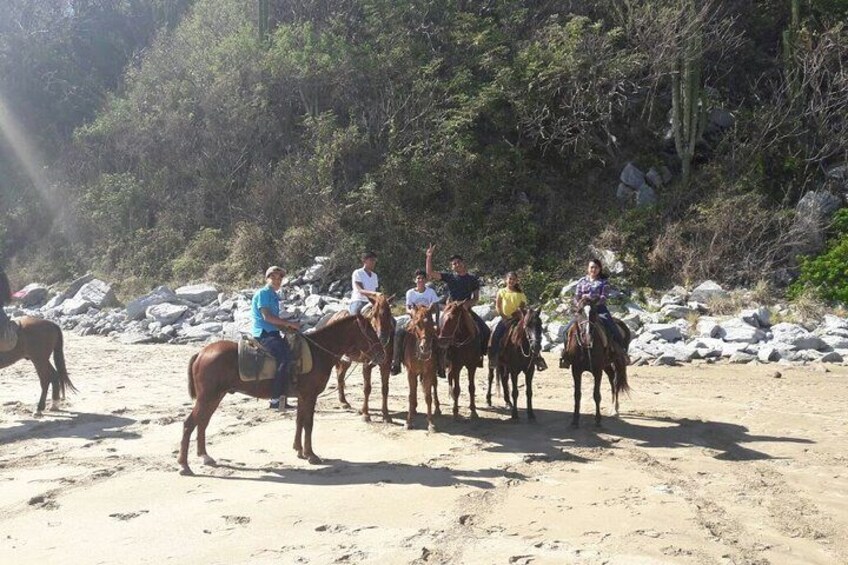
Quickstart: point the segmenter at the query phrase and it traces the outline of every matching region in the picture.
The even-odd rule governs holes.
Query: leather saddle
[[[240,380],[245,382],[269,380],[274,379],[277,364],[274,356],[263,347],[260,342],[251,336],[242,335],[238,344],[238,363]],[[311,348],[308,341],[301,334],[286,334],[285,338],[292,356],[289,366],[289,373],[292,377],[292,382],[296,382],[297,377],[311,372],[313,365]]]

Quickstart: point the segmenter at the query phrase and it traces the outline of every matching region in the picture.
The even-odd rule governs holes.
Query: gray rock
[[[575,279],[563,286],[560,293],[560,297],[563,299],[569,299],[569,302],[574,296],[575,290],[579,282],[579,279]]]
[[[663,307],[669,305],[678,305],[682,306],[685,301],[685,296],[681,296],[680,294],[673,292],[669,292],[661,297],[660,302],[660,306]]]
[[[766,334],[757,328],[750,325],[741,320],[729,320],[720,324],[723,331],[723,335],[722,339],[726,342],[731,343],[739,343],[754,344],[764,340],[766,338]]]
[[[673,179],[673,175],[671,171],[667,166],[663,165],[659,169],[662,176],[663,184],[667,184]]]
[[[832,216],[842,205],[842,200],[839,196],[823,190],[807,192],[798,203],[795,210],[796,214],[792,229],[798,242],[796,252],[800,254],[815,254],[824,249],[827,228]]]
[[[619,183],[616,193],[616,198],[620,201],[624,202],[629,203],[635,202],[636,190],[623,183]]]
[[[321,280],[325,275],[327,271],[327,267],[323,263],[318,263],[313,265],[307,269],[303,276],[303,282],[308,283]]]
[[[140,331],[132,331],[121,334],[117,340],[124,344],[132,345],[143,344],[156,343],[158,339],[148,333]]]
[[[78,314],[83,314],[93,307],[92,303],[82,299],[76,298],[72,298],[64,301],[60,308],[61,313],[66,316],[70,316]]]
[[[666,318],[678,320],[681,319],[685,319],[698,314],[698,312],[687,307],[680,305],[668,304],[661,309],[660,314]]]
[[[632,162],[628,162],[621,172],[620,177],[621,182],[635,189],[639,189],[645,182],[645,174],[635,166]]]
[[[824,354],[819,360],[820,362],[827,363],[839,363],[843,362],[843,356],[836,351],[832,351]]]
[[[719,285],[711,280],[706,280],[695,288],[690,295],[690,299],[697,302],[708,303],[713,298],[720,298],[727,297],[728,293]]]
[[[757,354],[757,357],[760,362],[766,363],[780,360],[780,355],[778,351],[772,346],[767,344],[760,348]]]
[[[649,170],[645,176],[646,181],[653,187],[657,189],[662,188],[664,183],[662,175],[660,171],[653,167],[649,169]]]
[[[216,300],[218,296],[219,291],[217,287],[211,284],[203,283],[202,284],[188,285],[177,288],[174,292],[178,298],[200,305],[207,305]]]
[[[828,346],[833,349],[848,349],[848,337],[841,336],[837,335],[832,335],[828,334],[828,335],[821,336],[822,341]]]
[[[324,298],[318,294],[311,294],[305,298],[304,302],[305,308],[317,308],[320,310],[324,306],[325,302]]]
[[[146,317],[151,318],[162,326],[171,325],[182,317],[188,310],[187,306],[167,303],[160,303],[149,307],[146,312]]]
[[[730,356],[729,362],[736,364],[742,364],[749,363],[757,359],[756,356],[746,352],[738,351]]]
[[[637,207],[648,207],[656,205],[658,201],[655,191],[646,183],[639,188],[636,197],[636,203]]]
[[[789,346],[797,350],[813,349],[815,350],[826,349],[828,346],[821,338],[813,334],[798,324],[784,323],[779,323],[771,328],[773,340]]]
[[[495,308],[490,304],[480,304],[471,308],[479,317],[485,321],[489,321],[493,319],[497,314]]]
[[[183,329],[181,337],[189,341],[203,341],[209,339],[219,333],[223,330],[223,324],[216,322],[206,322],[194,326],[190,326]]]
[[[696,332],[699,337],[714,338],[721,339],[724,335],[724,331],[716,318],[708,317],[700,317],[696,325]]]
[[[655,366],[674,366],[678,365],[677,359],[673,355],[665,354],[656,358],[651,364]]]
[[[98,308],[102,308],[117,305],[117,300],[111,286],[107,283],[99,279],[94,279],[82,285],[74,296],[74,299],[85,301],[90,303]]]
[[[566,330],[567,324],[560,322],[555,321],[548,324],[547,330],[546,332],[552,343],[557,344],[564,342],[566,337]]]
[[[740,315],[741,319],[748,324],[755,327],[765,328],[770,326],[770,313],[768,309],[764,307],[760,307],[753,309],[743,310]]]
[[[75,296],[82,286],[91,281],[94,280],[94,275],[89,273],[78,278],[71,282],[67,289],[61,294],[62,298],[62,301],[66,300]]]
[[[176,293],[166,286],[159,286],[146,295],[136,298],[126,304],[126,314],[128,319],[133,320],[139,320],[145,317],[147,309],[151,306],[176,299]]]
[[[674,342],[683,339],[683,334],[678,326],[671,324],[649,324],[645,326],[645,331],[651,333],[668,342]]]
[[[30,283],[18,291],[15,295],[22,306],[26,308],[35,308],[47,301],[48,294],[48,290],[45,286],[38,283]]]

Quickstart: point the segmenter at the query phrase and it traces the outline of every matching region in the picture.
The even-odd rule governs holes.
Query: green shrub
[[[802,262],[799,279],[790,287],[789,297],[796,298],[802,295],[805,289],[812,289],[820,297],[826,300],[837,301],[848,304],[848,233],[830,245],[826,251],[818,256],[806,259]]]
[[[228,251],[227,243],[220,229],[204,228],[197,232],[192,240],[181,255],[173,261],[172,269],[174,278],[182,282],[205,277],[212,265],[226,258]]]

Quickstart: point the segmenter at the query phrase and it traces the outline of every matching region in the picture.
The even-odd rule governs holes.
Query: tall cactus
[[[258,0],[258,28],[260,40],[265,41],[267,40],[270,33],[270,0]]]
[[[688,186],[696,146],[704,132],[707,120],[705,95],[702,80],[702,68],[703,28],[696,12],[695,0],[684,0],[689,25],[693,26],[680,38],[681,44],[676,57],[675,68],[672,74],[672,128],[676,150],[681,162],[683,187]]]

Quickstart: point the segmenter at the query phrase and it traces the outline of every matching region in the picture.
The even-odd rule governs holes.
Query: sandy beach
[[[438,433],[428,433],[421,414],[415,430],[404,430],[407,389],[405,376],[393,377],[389,404],[395,422],[365,422],[353,411],[339,408],[333,380],[318,404],[313,445],[325,464],[312,467],[293,453],[294,411],[271,412],[265,402],[238,395],[228,396],[213,417],[208,432],[209,451],[220,465],[207,467],[190,450],[195,477],[179,476],[176,460],[183,420],[193,404],[187,393],[186,364],[198,346],[126,346],[102,338],[65,337],[69,375],[79,390],[58,411],[33,419],[39,384],[32,366],[21,362],[0,374],[0,563],[534,563],[776,563],[848,563],[848,418],[848,368],[710,365],[630,368],[632,394],[622,399],[621,418],[609,418],[609,387],[604,382],[603,428],[593,426],[590,378],[584,377],[581,430],[569,429],[573,389],[570,374],[555,368],[537,375],[534,398],[538,422],[510,422],[499,397],[492,409],[485,406],[484,377],[477,377],[478,421],[437,419]],[[348,399],[357,407],[362,401],[362,379],[356,371],[347,380]],[[460,413],[468,414],[467,386],[463,379]],[[448,388],[440,382],[443,407],[450,414]],[[379,386],[371,404],[379,407]],[[518,406],[525,406],[523,386]]]

